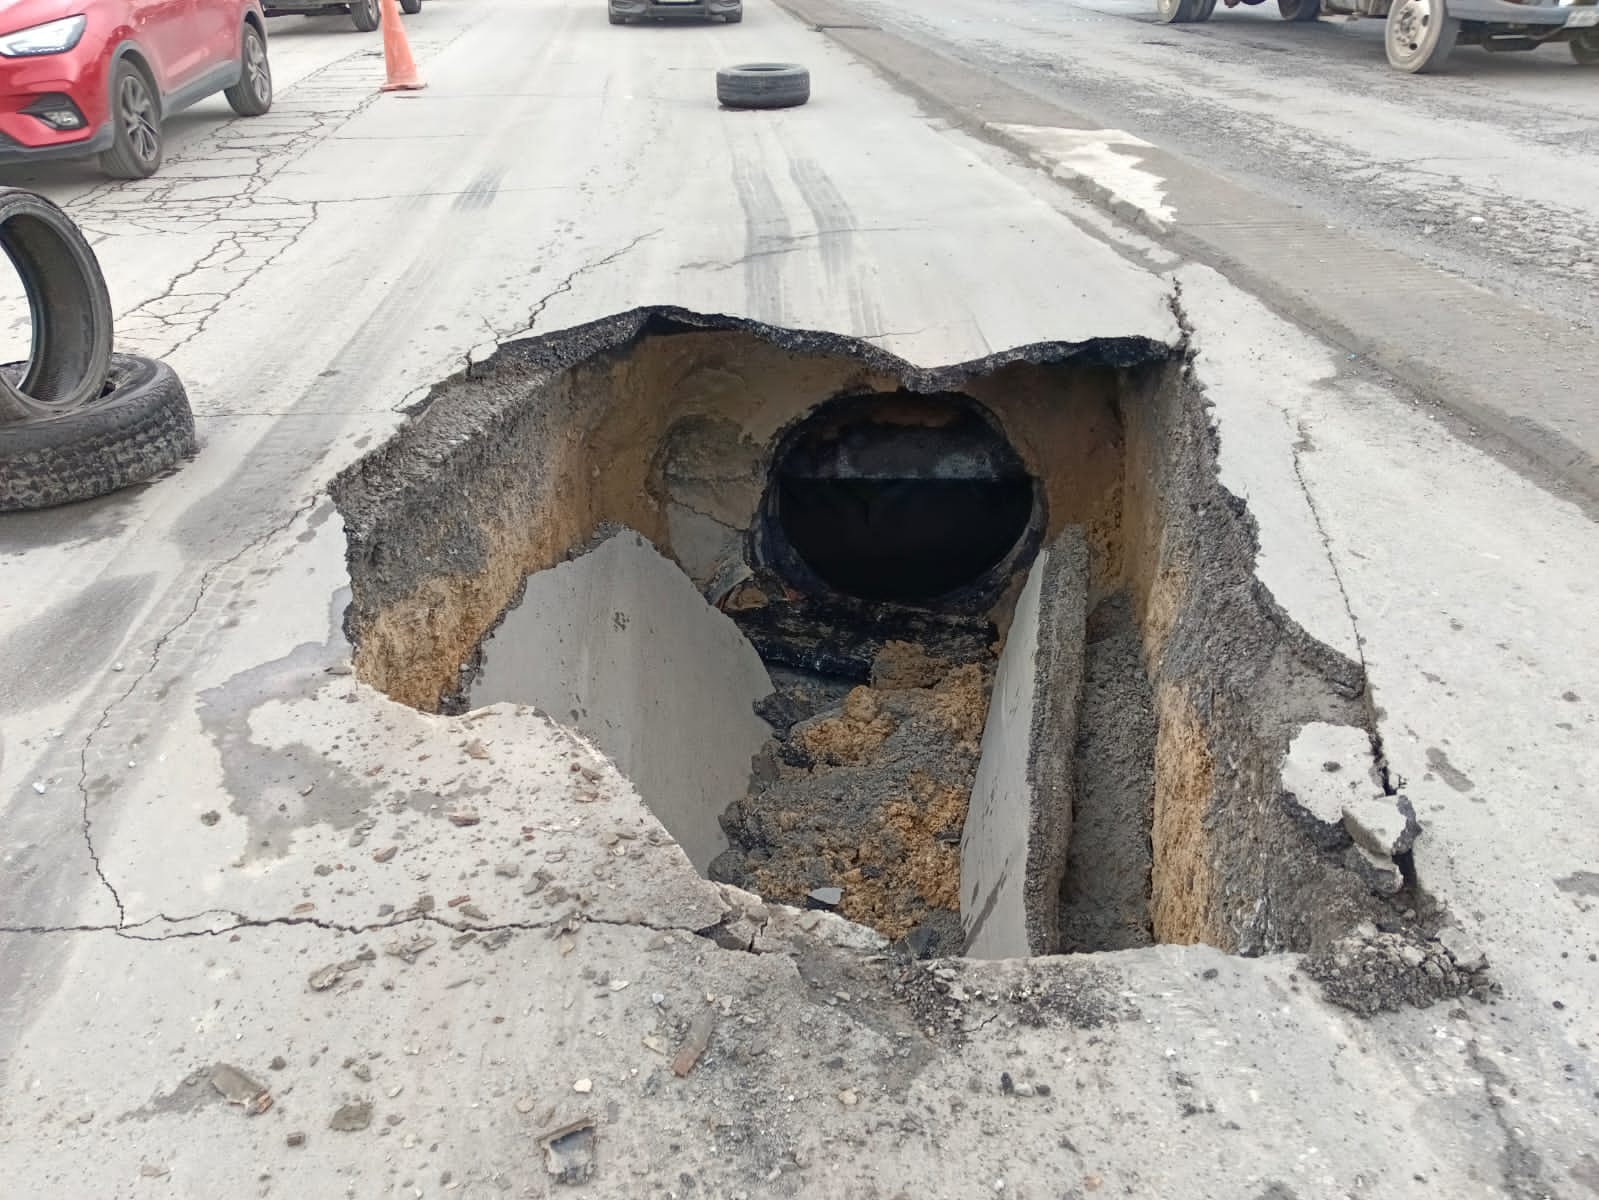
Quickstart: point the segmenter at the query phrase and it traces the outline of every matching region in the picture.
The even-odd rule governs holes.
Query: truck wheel
[[[1576,36],[1568,44],[1570,53],[1577,64],[1587,66],[1599,65],[1599,32],[1586,32]]]
[[[1160,23],[1169,24],[1195,22],[1199,0],[1157,0],[1157,16]]]
[[[1320,17],[1321,0],[1278,0],[1279,12],[1283,19],[1292,22],[1314,22]]]
[[[350,5],[350,14],[355,28],[362,32],[373,32],[379,28],[380,20],[379,0],[354,0]]]
[[[165,362],[131,355],[113,355],[103,394],[88,405],[59,415],[0,424],[0,512],[36,509],[92,498],[148,479],[196,452],[195,426],[184,388]],[[21,364],[0,367],[0,375],[9,378],[21,373]]]
[[[399,6],[402,13],[409,15],[415,15],[421,11],[423,0],[399,0]]]
[[[1388,12],[1385,27],[1385,48],[1390,65],[1408,73],[1432,73],[1444,68],[1458,38],[1460,22],[1447,14],[1446,0],[1395,0]]]

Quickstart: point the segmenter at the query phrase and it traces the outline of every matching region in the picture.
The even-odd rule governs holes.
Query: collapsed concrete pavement
[[[1148,246],[1096,239],[1057,211],[1050,185],[916,120],[901,100],[795,25],[754,13],[742,29],[825,63],[837,109],[817,105],[783,127],[788,147],[826,140],[855,209],[809,248],[780,200],[742,223],[726,196],[742,303],[713,307],[729,276],[697,246],[667,247],[635,276],[582,270],[631,244],[638,231],[562,260],[524,308],[563,336],[522,341],[455,373],[482,330],[455,320],[399,371],[372,348],[386,317],[356,312],[350,332],[373,367],[337,394],[364,402],[328,454],[322,425],[291,412],[259,440],[212,415],[210,459],[117,509],[18,524],[2,565],[11,591],[74,580],[80,608],[6,609],[6,848],[0,1165],[35,1194],[943,1196],[1581,1195],[1594,1185],[1593,840],[1582,789],[1594,767],[1590,526],[1378,387],[1342,377],[1325,349],[1204,269],[1140,265]],[[1084,845],[1136,849],[1137,838],[1058,828],[1004,927],[1015,941],[970,955],[914,959],[868,928],[707,880],[741,757],[762,748],[760,641],[714,605],[761,581],[723,574],[725,541],[747,545],[781,431],[839,393],[841,377],[869,393],[960,393],[992,413],[1051,503],[1008,607],[983,734],[1005,747],[982,778],[1012,834],[957,849],[1032,858],[1028,755],[1042,656],[1081,623],[1080,722],[1104,730],[1131,687],[1095,698],[1103,642],[1146,660],[1152,739],[1174,743],[1180,783],[1208,756],[1212,793],[1253,807],[1182,809],[1151,768],[1149,877],[1184,884],[1141,947],[1048,956],[1048,882]],[[951,319],[956,281],[980,273],[974,250],[933,271],[897,231],[901,195],[872,185],[867,151],[937,163],[991,233],[983,269],[1041,256],[1068,288],[1017,281]],[[1050,473],[1082,431],[1025,430],[1007,382],[1034,372],[1043,414],[1069,394],[1114,416],[1120,449]],[[553,618],[516,635],[548,693],[474,708],[498,669],[528,679],[493,645],[531,601]],[[300,259],[265,269],[242,301],[292,289],[356,219],[327,204]],[[225,312],[193,341],[194,375],[222,379],[235,348]],[[1427,1005],[1428,965],[1486,977],[1498,990]],[[1160,873],[1157,854],[1205,840],[1221,875]],[[666,396],[738,406],[677,439]],[[627,353],[684,356],[708,340],[699,390]],[[257,349],[318,387],[315,345]],[[1165,416],[1182,431],[1139,461],[1137,420]],[[403,386],[446,380],[393,440]],[[1117,579],[1145,581],[1124,626],[1102,604]],[[845,128],[867,110],[901,136],[868,145]],[[1424,830],[1380,814],[1363,806],[1402,792]],[[643,287],[691,306],[623,318]],[[741,125],[744,176],[779,152]],[[1138,571],[1104,571],[1109,550],[1146,547]],[[1111,937],[1062,913],[1053,936]],[[1101,614],[1027,600],[1091,594]],[[734,371],[722,344],[775,365]],[[73,680],[18,710],[37,680]],[[810,167],[794,172],[812,202],[825,193]],[[1189,546],[1198,574],[1162,573]],[[558,404],[596,420],[587,442]],[[1159,811],[1197,817],[1156,836]],[[1151,614],[1171,650],[1149,658]],[[733,309],[767,324],[699,315]]]

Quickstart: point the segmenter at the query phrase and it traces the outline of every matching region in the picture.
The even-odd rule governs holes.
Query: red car
[[[273,95],[264,19],[258,0],[0,0],[0,164],[98,155],[105,172],[120,178],[144,178],[154,173],[163,159],[163,118],[220,91],[239,115],[256,116],[269,110]]]

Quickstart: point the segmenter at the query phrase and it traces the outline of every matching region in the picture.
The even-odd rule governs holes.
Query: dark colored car
[[[348,14],[357,30],[368,33],[379,28],[381,17],[379,0],[261,0],[268,16],[292,15],[323,16],[334,14]],[[399,0],[399,7],[405,14],[415,14],[421,11],[422,0]]]
[[[235,111],[247,117],[268,112],[273,96],[263,13],[257,0],[13,0],[0,6],[0,164],[98,155],[105,171],[122,179],[153,175],[163,159],[163,118],[221,91]]]
[[[632,21],[690,19],[709,20],[719,18],[728,24],[742,21],[742,0],[608,0],[609,21],[614,25],[626,24]]]

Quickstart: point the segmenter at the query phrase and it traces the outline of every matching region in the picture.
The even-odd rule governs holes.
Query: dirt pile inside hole
[[[720,820],[732,846],[712,864],[711,877],[802,907],[817,888],[840,888],[840,913],[895,940],[908,938],[920,954],[957,954],[963,949],[959,888],[961,837],[976,771],[994,669],[992,631],[973,621],[944,627],[952,636],[933,646],[892,639],[875,642],[866,683],[820,672],[779,668],[772,673],[777,692],[762,708],[775,733],[757,760],[749,794],[729,806]],[[848,660],[852,639],[848,629],[832,623],[815,636]]]

